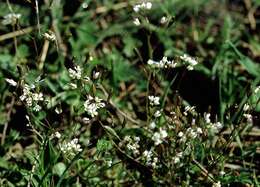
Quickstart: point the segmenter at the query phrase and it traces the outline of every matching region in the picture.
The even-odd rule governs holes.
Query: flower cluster
[[[93,98],[93,97],[89,95],[87,99],[84,104],[85,111],[92,117],[94,117],[98,115],[98,114],[97,110],[101,108],[104,108],[105,107],[105,103],[101,101],[103,100],[97,97]]]
[[[185,142],[188,140],[186,139],[191,140],[197,138],[201,133],[202,135],[202,129],[199,127],[190,127],[185,130],[187,132],[184,132],[180,131],[178,134],[179,139],[180,137],[180,142]]]
[[[168,19],[168,18],[164,16],[160,19],[160,23],[163,24],[167,23]]]
[[[57,40],[56,39],[56,37],[54,33],[55,32],[49,31],[45,33],[44,32],[43,36],[46,40],[53,41]]]
[[[167,131],[161,128],[160,127],[159,132],[155,132],[152,137],[152,141],[153,140],[155,145],[157,145],[161,144],[168,135]]]
[[[168,61],[168,58],[164,56],[160,61],[156,61],[149,59],[147,63],[149,63],[147,64],[154,68],[172,68],[176,67],[177,63],[174,62],[174,60],[170,61],[169,59]]]
[[[16,85],[17,87],[17,82],[16,82],[12,79],[5,78],[5,81],[10,84],[10,85],[15,87]]]
[[[155,121],[152,121],[149,125],[150,130],[151,129],[155,129],[156,125]]]
[[[221,187],[221,183],[219,181],[215,183],[213,183],[212,187]]]
[[[139,12],[141,10],[150,10],[152,7],[152,3],[150,2],[143,2],[143,3],[135,5],[133,8],[133,9],[135,12]]]
[[[253,116],[250,114],[243,114],[243,117],[245,117],[247,121],[248,124],[252,124],[253,122]]]
[[[10,13],[10,14],[5,15],[3,20],[2,23],[4,25],[11,25],[9,24],[13,25],[16,24],[19,19],[20,19],[21,15],[21,14]]]
[[[193,70],[194,69],[194,65],[195,67],[198,63],[195,59],[191,57],[186,54],[182,55],[184,56],[180,56],[180,59],[188,63],[188,65],[187,69],[189,70]]]
[[[155,119],[156,118],[158,118],[162,115],[162,111],[161,110],[157,110],[154,114]]]
[[[219,122],[214,123],[210,121],[212,120],[210,118],[210,113],[206,113],[205,115],[204,113],[204,119],[207,125],[207,128],[213,133],[217,133],[223,128],[223,124]]]
[[[245,111],[245,112],[249,110],[250,108],[250,106],[247,102],[243,107],[243,111]]]
[[[134,18],[134,19],[133,23],[137,26],[141,25],[141,23],[139,19],[138,18]]]
[[[125,136],[122,142],[121,141],[119,145],[121,148],[124,144],[126,146],[127,150],[131,151],[135,157],[136,156],[141,152],[139,152],[140,144],[139,146],[140,138],[136,136],[132,138],[129,136]]]
[[[188,114],[189,113],[193,114],[194,112],[195,114],[195,106],[187,106],[186,105],[185,110],[183,113],[186,117]]]
[[[160,105],[160,97],[154,96],[148,96],[148,98],[150,102],[150,104],[151,106]]]
[[[176,154],[173,158],[174,165],[175,164],[181,163],[180,162],[180,161],[183,156],[183,152],[180,152]]]
[[[149,166],[153,166],[151,167],[156,168],[158,161],[158,157],[154,156],[153,152],[151,151],[153,150],[145,150],[142,155],[143,156],[145,160],[145,164]]]
[[[202,129],[199,127],[193,128],[189,127],[186,132],[188,137],[192,139],[194,139],[198,137],[198,135],[202,134]]]
[[[76,66],[75,69],[69,68],[68,72],[69,70],[69,76],[73,79],[79,79],[77,80],[81,79],[82,75],[82,70],[80,66]]]
[[[56,138],[59,139],[61,138],[61,134],[57,131],[55,132],[52,134],[51,133],[50,139]]]
[[[72,157],[76,155],[78,153],[82,151],[81,145],[78,142],[80,141],[76,138],[74,138],[74,139],[68,142],[64,142],[59,144],[60,149],[63,154],[69,157],[72,156]]]
[[[30,107],[35,111],[40,111],[42,107],[39,105],[39,101],[43,101],[44,100],[43,95],[41,92],[37,93],[30,92],[32,91],[30,90],[36,87],[34,85],[30,87],[29,85],[25,84],[24,88],[23,89],[23,93],[20,97],[21,102],[22,101],[25,101],[27,106]]]
[[[259,89],[260,91],[260,86],[257,86],[254,91],[255,94],[258,93]]]

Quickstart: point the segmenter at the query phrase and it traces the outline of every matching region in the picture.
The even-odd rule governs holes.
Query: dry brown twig
[[[24,29],[22,29],[15,31],[5,34],[4,34],[0,36],[0,41],[2,41],[13,38],[19,36],[27,34],[33,31],[35,27],[31,26],[33,27],[28,27]]]

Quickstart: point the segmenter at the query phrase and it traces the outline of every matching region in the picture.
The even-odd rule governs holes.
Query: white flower
[[[178,157],[174,157],[173,160],[174,164],[176,164],[180,162],[180,158]]]
[[[55,137],[59,139],[60,137],[61,139],[61,134],[59,132],[55,132],[54,135]]]
[[[33,110],[37,112],[40,111],[42,107],[37,103],[40,101],[44,101],[43,94],[41,92],[37,93],[35,93],[31,92],[31,88],[32,90],[35,86],[33,85],[30,87],[29,85],[25,84],[23,90],[23,94],[19,97],[21,101],[25,101],[27,106],[30,107],[32,107]]]
[[[202,130],[199,126],[197,129],[197,133],[200,134],[202,134]]]
[[[183,137],[184,133],[183,132],[179,132],[178,134],[178,138],[179,136],[180,138]]]
[[[247,102],[243,107],[243,111],[248,111],[250,107],[250,106]]]
[[[158,162],[158,158],[156,157],[154,157],[153,160],[152,164],[150,165],[154,168],[156,168],[157,162]]]
[[[152,137],[153,142],[154,140],[155,145],[158,145],[162,143],[164,139],[168,136],[167,131],[161,128],[160,127],[159,132],[155,132],[153,136]]]
[[[43,36],[46,40],[53,41],[57,40],[56,39],[56,37],[54,33],[55,32],[49,31],[45,33],[44,32]]]
[[[94,79],[98,79],[100,75],[100,72],[94,72],[93,77]]]
[[[56,106],[55,111],[57,114],[61,114],[62,113],[62,109],[61,108],[57,108]]]
[[[253,118],[251,114],[243,114],[243,116],[247,119],[247,123],[252,124],[253,120]]]
[[[260,91],[260,86],[256,87],[256,89],[254,91],[255,94],[258,93],[259,89]]]
[[[154,157],[152,150],[145,150],[142,155],[143,155],[143,156],[145,160],[146,165],[151,166],[154,168],[156,168],[156,166],[158,162],[158,158],[156,157]]]
[[[182,152],[178,153],[177,153],[173,160],[175,164],[179,163],[180,162],[180,158],[184,155],[183,154]]]
[[[189,137],[193,139],[197,137],[198,135],[197,130],[196,132],[193,128],[189,127],[187,130],[187,133]]]
[[[154,129],[156,127],[156,123],[153,121],[152,121],[149,126],[151,128],[149,129]]]
[[[223,124],[219,123],[221,122],[217,122],[215,123],[210,123],[208,126],[208,127],[213,133],[217,133],[218,132],[223,128]]]
[[[51,139],[56,138],[60,139],[61,138],[61,134],[57,131],[55,133],[51,134]]]
[[[156,61],[149,59],[147,63],[153,68],[172,68],[176,67],[177,63],[174,62],[174,60],[170,61],[169,59],[168,61],[168,58],[164,56],[160,61]]]
[[[79,143],[78,145],[78,140],[79,139],[75,138],[69,142],[65,142],[61,144],[59,144],[60,148],[60,149],[63,153],[64,154],[67,156],[74,156],[78,153],[82,151],[81,145]]]
[[[84,123],[87,123],[91,120],[89,118],[85,117],[82,119]]]
[[[36,104],[33,108],[33,110],[37,112],[41,110],[42,108],[40,105]]]
[[[149,10],[150,9],[152,8],[152,3],[150,2],[146,2],[145,4],[144,2],[144,7]]]
[[[98,114],[97,110],[101,108],[104,108],[105,107],[105,103],[102,102],[102,99],[101,99],[97,97],[93,98],[92,96],[88,96],[88,99],[85,101],[84,106],[86,112],[90,115],[91,115],[91,117],[97,116]]]
[[[151,150],[147,151],[149,150],[145,150],[143,153],[143,156],[147,158],[145,159],[149,162],[151,159],[152,155],[153,155]]]
[[[12,25],[16,24],[19,19],[20,19],[21,15],[21,14],[10,13],[10,14],[5,15],[3,20],[2,23],[3,25],[7,25],[11,24]]]
[[[167,19],[164,15],[160,20],[161,25],[162,24],[165,24],[167,21]]]
[[[212,187],[221,187],[221,184],[219,180],[217,183],[213,183]]]
[[[152,3],[150,2],[143,2],[143,3],[135,5],[133,8],[133,9],[135,12],[139,12],[141,10],[146,10],[144,9],[150,10],[152,7]]]
[[[154,113],[154,117],[157,118],[161,116],[161,112],[162,111],[158,110]]]
[[[141,25],[140,20],[138,18],[134,18],[134,19],[133,23],[137,26]]]
[[[159,132],[155,132],[152,138],[152,139],[155,143],[155,145],[158,145],[162,143],[161,136]]]
[[[31,107],[33,104],[33,102],[32,97],[28,97],[25,99],[27,106]]]
[[[139,12],[140,8],[140,5],[138,4],[137,6],[136,4],[133,8],[133,9],[135,12]]]
[[[107,162],[107,166],[110,167],[112,166],[113,162],[112,160],[108,160]]]
[[[188,68],[187,66],[188,70],[193,70],[194,69],[194,65],[195,67],[198,63],[194,58],[190,57],[186,54],[182,55],[184,56],[180,56],[180,59],[188,63]]]
[[[166,130],[160,129],[160,134],[162,139],[163,137],[163,139],[167,137],[168,135]]]
[[[180,160],[183,155],[182,151],[181,153],[180,151],[179,154],[178,152],[174,158],[173,157],[173,162],[176,164],[180,162]]]
[[[82,8],[84,9],[88,8],[88,3],[84,2],[83,4],[82,2]]]
[[[160,97],[154,96],[148,96],[148,98],[150,102],[150,104],[151,106],[160,105]]]
[[[219,122],[215,123],[216,128],[220,130],[222,127],[223,129],[223,124]]]
[[[189,113],[191,113],[195,112],[195,106],[190,107],[192,106],[186,106],[185,108],[184,115],[187,116],[189,111]]]
[[[43,101],[44,99],[43,100],[43,95],[40,91],[40,93],[33,93],[32,96],[34,101]]]
[[[149,150],[145,150],[143,153],[143,158],[144,156],[147,165],[151,165],[152,158],[153,154],[151,150],[147,151]]]
[[[206,123],[211,123],[210,116],[212,115],[210,113],[206,113],[205,112],[204,117]]]
[[[72,89],[77,89],[77,84],[73,83],[69,83],[69,87]]]
[[[134,137],[133,140],[130,136],[126,136],[125,135],[124,142],[128,143],[126,144],[126,148],[131,151],[132,151],[135,156],[139,154],[139,152],[140,144],[139,146],[140,138],[138,137]]]
[[[10,85],[15,87],[16,85],[17,87],[17,82],[16,82],[12,79],[5,78],[5,81],[10,84]]]
[[[75,69],[69,68],[68,72],[69,70],[69,76],[73,79],[79,79],[77,80],[81,79],[82,74],[82,70],[80,66],[76,66]]]
[[[132,140],[130,136],[129,137],[128,135],[124,137],[124,141],[127,141],[128,142]]]

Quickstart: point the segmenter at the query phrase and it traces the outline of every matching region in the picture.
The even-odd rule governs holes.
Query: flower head
[[[82,151],[81,145],[77,142],[80,141],[76,138],[75,138],[69,142],[64,142],[60,144],[59,144],[61,152],[65,155],[69,157],[71,156],[75,156],[78,153]]]
[[[152,135],[152,140],[153,140],[155,145],[158,145],[162,143],[163,141],[168,135],[167,131],[161,128],[160,127],[159,132],[155,132],[153,136]]]
[[[149,10],[152,8],[152,3],[150,2],[144,2],[140,4],[136,4],[133,8],[133,9],[135,12],[139,12],[141,10],[146,10],[144,9]]]
[[[21,15],[21,14],[10,13],[10,14],[5,15],[3,20],[2,23],[4,25],[11,25],[9,24],[13,25],[16,24],[19,19],[20,19]]]
[[[180,59],[188,63],[188,65],[187,69],[189,70],[193,70],[194,69],[194,65],[195,67],[198,63],[195,59],[191,57],[186,54],[182,55],[184,56],[180,56]]]
[[[73,79],[79,79],[77,80],[81,79],[82,74],[82,70],[80,66],[76,66],[75,69],[69,68],[68,72],[69,70],[69,76]]]
[[[92,117],[94,117],[98,115],[98,114],[97,110],[101,108],[104,108],[105,107],[105,103],[101,101],[103,100],[97,97],[93,98],[92,96],[88,96],[88,99],[85,101],[84,106],[86,112]]]
[[[151,106],[160,105],[160,97],[154,96],[148,96],[148,98],[150,102],[150,104]]]

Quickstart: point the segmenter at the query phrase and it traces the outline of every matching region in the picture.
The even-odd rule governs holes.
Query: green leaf
[[[8,163],[4,158],[0,157],[0,168],[10,169],[9,168],[9,164]]]
[[[259,65],[255,63],[250,59],[242,54],[235,46],[232,42],[228,41],[228,43],[234,51],[236,54],[240,59],[238,61],[250,74],[256,76],[254,77],[259,77],[260,75],[260,69]]]
[[[53,174],[55,174],[59,176],[61,176],[66,169],[66,165],[62,162],[58,162],[60,163],[55,164],[52,170]]]
[[[102,152],[107,151],[111,149],[112,149],[112,145],[110,141],[104,139],[100,139],[99,141],[98,139],[97,146],[98,147],[96,147],[99,152]]]
[[[249,73],[252,75],[254,75],[256,77],[260,76],[260,72],[259,69],[260,69],[259,65],[255,63],[250,59],[247,57],[244,58],[240,60],[239,61],[239,62],[248,72]]]

